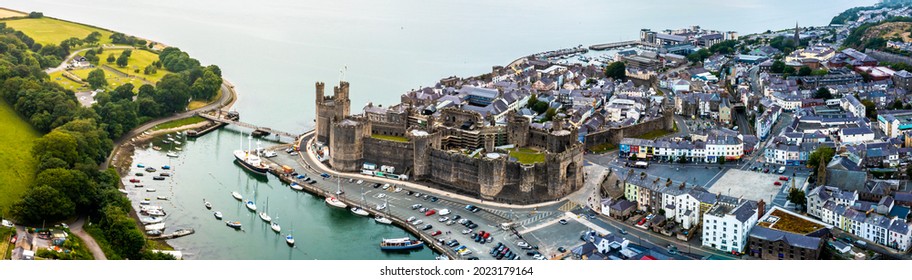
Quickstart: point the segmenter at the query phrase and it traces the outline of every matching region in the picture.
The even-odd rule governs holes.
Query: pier
[[[197,114],[200,116],[217,124],[216,125],[208,127],[194,134],[197,137],[203,135],[222,126],[229,124],[251,129],[256,133],[260,135],[275,135],[277,139],[281,140],[283,136],[291,140],[296,139],[299,135],[270,128],[243,122],[240,121],[237,112],[227,112],[218,110],[220,111],[212,111]]]
[[[608,49],[620,48],[625,47],[640,46],[651,47],[655,48],[656,46],[653,44],[646,43],[638,40],[629,40],[631,41],[626,41],[610,43],[592,45],[588,48],[596,51],[600,51]]]
[[[181,229],[169,234],[165,234],[158,236],[153,237],[149,237],[149,239],[156,240],[160,240],[171,239],[181,237],[195,233],[195,230],[191,228],[187,229]]]

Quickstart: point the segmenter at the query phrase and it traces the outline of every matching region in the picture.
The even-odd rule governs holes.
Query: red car
[[[490,232],[483,232],[483,238],[487,239],[488,238],[490,237]]]
[[[426,216],[430,216],[435,214],[436,212],[436,210],[432,209],[430,210],[429,210],[426,212],[425,213]]]
[[[638,225],[642,225],[648,220],[645,218],[641,219],[637,224]]]
[[[780,181],[776,181],[775,180],[774,185],[779,186],[783,185],[782,184]]]
[[[139,179],[133,178],[129,180],[131,183],[139,183],[140,181]]]
[[[437,236],[443,233],[439,230],[431,234],[433,236]]]
[[[790,180],[789,179],[789,178],[785,176],[781,176],[780,175],[779,180],[786,181]]]

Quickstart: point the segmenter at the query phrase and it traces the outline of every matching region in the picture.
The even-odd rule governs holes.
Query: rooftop
[[[826,227],[826,226],[820,223],[798,216],[793,213],[787,212],[777,207],[776,207],[759,222],[758,226],[802,235],[806,235],[817,231]]]

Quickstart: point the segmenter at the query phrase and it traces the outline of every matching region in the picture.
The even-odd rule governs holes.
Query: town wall
[[[363,162],[367,162],[375,164],[378,166],[386,165],[395,167],[395,174],[404,174],[413,168],[414,160],[414,143],[410,142],[404,143],[402,142],[388,141],[368,137],[361,138],[363,142]]]
[[[662,129],[670,131],[674,128],[674,122],[671,110],[666,109],[662,117],[657,118],[633,125],[624,127],[614,128],[610,128],[590,133],[585,136],[585,147],[588,149],[602,144],[607,143],[617,146],[624,137],[634,137],[645,134],[652,131]]]

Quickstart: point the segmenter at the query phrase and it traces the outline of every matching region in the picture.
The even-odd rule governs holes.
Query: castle
[[[518,204],[527,204],[557,200],[583,187],[583,144],[579,142],[577,128],[564,120],[560,115],[545,124],[532,124],[529,118],[514,114],[510,115],[506,124],[496,124],[493,117],[468,109],[470,105],[454,104],[439,109],[423,110],[406,103],[385,107],[368,104],[360,115],[350,115],[349,83],[343,81],[333,89],[333,96],[325,96],[323,83],[316,83],[316,142],[328,146],[330,153],[329,165],[336,170],[346,172],[365,172],[366,163],[378,166],[389,166],[415,180],[439,189],[487,200]]]

